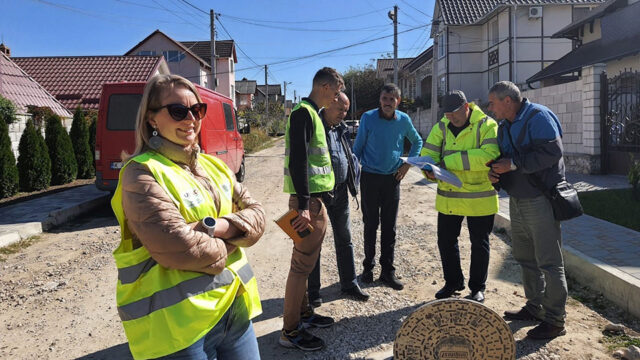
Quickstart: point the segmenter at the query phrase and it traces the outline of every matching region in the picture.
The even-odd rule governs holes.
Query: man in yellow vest
[[[323,107],[327,107],[333,102],[337,100],[344,85],[343,79],[335,69],[326,67],[319,70],[314,76],[311,94],[302,100],[293,110],[287,123],[285,135],[284,192],[291,194],[289,200],[289,209],[297,209],[299,216],[291,223],[296,231],[303,232],[311,225],[314,230],[300,241],[294,243],[290,269],[285,290],[283,328],[279,342],[282,346],[309,351],[319,350],[325,346],[323,340],[307,332],[306,327],[329,327],[335,322],[332,318],[316,314],[308,304],[307,291],[307,279],[316,263],[327,227],[328,217],[326,208],[321,198],[333,190],[335,182],[324,126],[318,112]]]
[[[459,188],[444,182],[438,181],[436,208],[438,212],[438,241],[445,281],[445,286],[434,295],[438,299],[447,298],[464,289],[464,277],[461,269],[458,242],[462,221],[466,215],[471,243],[471,258],[469,287],[471,291],[467,298],[480,302],[484,302],[484,293],[489,261],[489,235],[493,229],[494,216],[498,209],[498,200],[496,192],[486,175],[488,169],[487,164],[497,158],[500,152],[497,141],[497,122],[485,114],[478,106],[472,103],[468,103],[463,91],[452,91],[443,97],[444,117],[432,128],[420,155],[428,156],[459,177],[463,186]],[[424,172],[427,179],[436,180],[432,172]]]

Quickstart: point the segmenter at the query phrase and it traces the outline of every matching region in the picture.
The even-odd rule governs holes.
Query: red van
[[[121,154],[124,149],[131,154],[135,148],[135,122],[145,83],[141,82],[104,83],[101,96],[96,131],[95,157],[96,165],[96,187],[101,190],[115,191],[119,177],[119,172],[122,167]],[[245,174],[244,152],[243,143],[237,124],[237,119],[232,100],[225,96],[211,90],[195,85],[203,101],[207,104],[207,114],[202,120],[200,136],[200,144],[202,152],[218,157],[225,162],[236,175],[238,181],[243,182]]]

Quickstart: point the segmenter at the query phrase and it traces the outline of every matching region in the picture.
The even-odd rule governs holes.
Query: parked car
[[[347,130],[351,136],[352,139],[355,139],[359,125],[359,120],[344,120],[347,127]]]
[[[96,130],[95,160],[96,166],[96,186],[102,190],[115,191],[119,177],[119,172],[123,165],[121,154],[123,150],[132,153],[135,148],[135,122],[145,83],[141,82],[122,82],[120,83],[107,83],[103,85],[99,108],[98,119]],[[237,181],[242,182],[245,176],[245,163],[243,143],[236,121],[237,116],[231,99],[214,91],[195,85],[203,101],[207,104],[207,114],[203,119],[199,139],[202,152],[215,156],[223,160],[236,175]]]

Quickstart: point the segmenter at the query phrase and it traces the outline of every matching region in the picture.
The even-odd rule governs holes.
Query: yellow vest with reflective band
[[[243,249],[239,248],[227,257],[225,271],[215,275],[166,268],[154,261],[145,247],[133,248],[132,235],[128,227],[122,206],[122,174],[131,160],[145,165],[174,202],[187,223],[197,222],[206,216],[219,217],[232,212],[232,198],[234,175],[222,161],[205,154],[199,154],[198,163],[207,173],[214,186],[220,193],[220,209],[217,209],[210,193],[188,172],[162,155],[155,152],[146,152],[131,159],[121,170],[119,183],[111,203],[121,229],[121,241],[119,247],[113,252],[118,270],[117,292],[116,297],[119,315],[122,321],[132,354],[136,359],[154,358],[174,353],[191,345],[209,332],[218,322],[239,294],[238,299],[246,302],[250,320],[262,312],[256,281]]]
[[[497,194],[488,178],[489,169],[485,164],[499,156],[500,152],[497,140],[497,125],[496,121],[484,114],[480,108],[473,103],[469,103],[471,112],[470,124],[455,137],[448,128],[449,121],[445,116],[433,127],[421,150],[421,156],[427,155],[449,171],[455,174],[462,182],[461,189],[439,180],[436,201],[436,210],[447,215],[472,216],[482,216],[494,214],[498,211],[498,199]]]
[[[292,113],[301,108],[307,109],[311,117],[313,126],[313,131],[308,148],[308,173],[309,189],[310,193],[316,193],[330,191],[334,188],[335,180],[333,171],[323,123],[315,108],[311,104],[303,99],[292,111]],[[285,140],[284,186],[284,193],[295,194],[295,191],[289,170],[290,140],[290,127],[291,115],[286,127]]]

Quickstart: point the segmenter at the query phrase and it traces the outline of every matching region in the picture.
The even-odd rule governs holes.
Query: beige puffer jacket
[[[164,189],[160,186],[146,166],[132,161],[125,169],[122,179],[123,208],[128,226],[133,235],[134,247],[145,246],[154,260],[168,268],[201,272],[211,274],[218,274],[224,270],[227,255],[225,240],[210,237],[199,224],[188,224]],[[265,214],[262,205],[251,197],[248,191],[242,184],[235,182],[233,193],[233,213],[222,217],[241,230],[243,235],[226,241],[230,244],[241,247],[249,247],[257,242],[265,230]],[[220,200],[218,192],[212,185],[206,173],[197,163],[198,149],[186,151],[181,147],[168,141],[164,140],[159,152],[189,172],[211,193],[216,204],[219,208]]]

